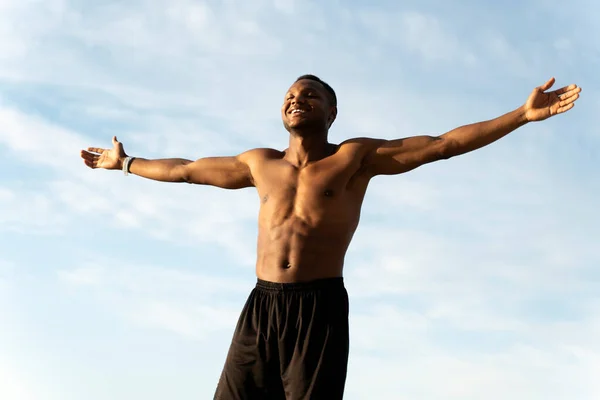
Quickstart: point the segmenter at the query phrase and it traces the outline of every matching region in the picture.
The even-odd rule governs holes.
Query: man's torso
[[[300,282],[323,278],[342,276],[344,256],[359,222],[360,210],[370,177],[364,170],[365,143],[358,141],[349,141],[338,146],[336,151],[329,156],[299,168],[286,161],[284,152],[267,149],[256,149],[250,159],[249,166],[260,200],[256,272],[259,279],[275,282]]]

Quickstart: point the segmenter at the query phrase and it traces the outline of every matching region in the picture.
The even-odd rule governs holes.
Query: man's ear
[[[337,116],[337,108],[338,107],[334,106],[332,108],[331,106],[330,114],[328,118],[328,126],[331,127]]]

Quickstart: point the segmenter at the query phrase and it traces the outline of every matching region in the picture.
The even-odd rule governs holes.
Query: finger
[[[558,104],[559,109],[570,105],[575,103],[576,99],[577,101],[578,96],[574,96],[564,101],[560,101]]]
[[[88,153],[88,154],[83,155],[82,157],[85,161],[96,162],[99,160],[100,156]]]
[[[80,156],[85,159],[85,158],[98,157],[99,157],[99,154],[94,153],[86,151],[87,150],[83,150],[80,152]]]
[[[117,145],[119,144],[118,140],[116,136],[113,136],[112,141],[113,145]]]
[[[555,81],[555,79],[556,78],[552,77],[544,84],[539,87],[540,90],[545,91],[552,87]]]
[[[566,98],[579,93],[581,92],[580,88],[577,88],[562,92],[556,92],[559,98]]]
[[[84,160],[93,161],[97,162],[99,160],[100,156],[95,154],[87,153],[88,154],[83,154],[82,157]]]
[[[96,165],[93,161],[85,160],[84,161],[85,165],[92,169],[96,167]]]
[[[92,147],[90,147],[86,150],[89,152],[96,153],[100,154],[108,150],[105,149]]]
[[[557,114],[563,113],[571,109],[576,105],[574,104],[576,103],[572,102],[571,103],[565,106],[558,107]]]
[[[577,92],[569,92],[559,96],[560,102],[561,100],[561,106],[563,103],[567,104],[571,102],[573,102],[579,98],[579,93]]]
[[[567,86],[556,90],[555,92],[558,96],[559,95],[566,93],[570,91],[574,91],[574,89],[577,93],[581,91],[581,88],[574,84]]]

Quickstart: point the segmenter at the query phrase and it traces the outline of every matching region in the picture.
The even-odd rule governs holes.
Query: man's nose
[[[301,104],[305,102],[305,97],[302,95],[298,96],[293,98],[295,99],[292,100],[292,104],[296,104],[299,103]]]

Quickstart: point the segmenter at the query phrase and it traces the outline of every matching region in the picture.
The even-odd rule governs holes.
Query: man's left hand
[[[543,85],[534,89],[524,105],[525,115],[528,122],[535,121],[541,121],[558,114],[564,113],[574,107],[574,102],[578,99],[581,88],[574,84],[552,91],[546,92],[555,84],[555,79],[553,77]]]

